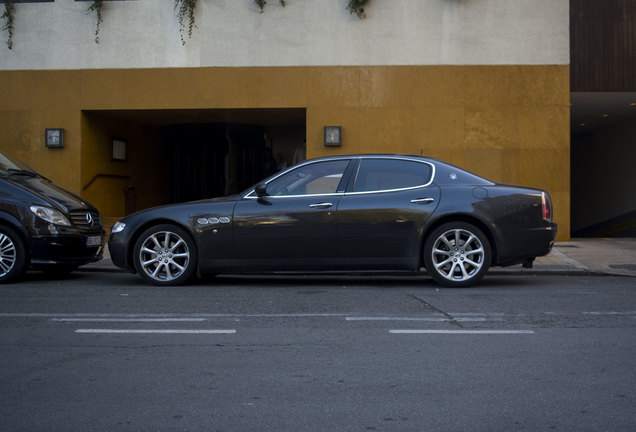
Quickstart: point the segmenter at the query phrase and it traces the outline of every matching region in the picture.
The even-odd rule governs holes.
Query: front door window
[[[343,175],[349,163],[349,160],[334,160],[315,163],[299,167],[269,182],[267,186],[267,194],[274,197],[279,196],[296,196],[311,195],[332,194],[338,192]]]

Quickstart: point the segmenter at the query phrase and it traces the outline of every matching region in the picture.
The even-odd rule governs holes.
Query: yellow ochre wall
[[[446,160],[492,180],[547,189],[553,198],[560,241],[569,239],[570,221],[569,66],[391,66],[335,67],[275,67],[37,71],[0,71],[0,145],[51,179],[95,204],[106,217],[123,216],[122,188],[127,185],[135,186],[139,209],[165,200],[166,180],[153,164],[152,146],[161,138],[158,129],[120,120],[111,122],[89,112],[93,110],[160,110],[226,108],[307,108],[307,156],[312,157],[340,153],[379,152],[422,154]],[[110,162],[110,138],[124,134],[128,141],[129,162]],[[60,150],[45,149],[44,130],[47,126],[65,128],[65,148]],[[324,125],[341,125],[343,130],[343,145],[339,148],[323,147],[323,129]],[[99,179],[85,192],[81,188],[100,172],[131,176],[131,180]]]
[[[81,195],[99,208],[104,218],[105,225],[110,226],[120,217],[126,214],[126,203],[124,189],[128,187],[134,187],[135,205],[136,210],[164,204],[168,201],[169,178],[164,167],[165,163],[157,147],[161,145],[162,141],[159,129],[119,119],[112,120],[85,110],[82,114],[82,184]],[[127,142],[127,162],[112,161],[112,138],[125,139]],[[99,176],[99,174],[107,174],[112,177]]]

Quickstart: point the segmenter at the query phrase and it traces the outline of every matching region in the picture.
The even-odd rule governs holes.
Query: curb
[[[542,275],[553,276],[621,276],[632,277],[634,276],[612,274],[607,272],[603,272],[590,269],[575,269],[553,270],[542,270],[538,269],[528,270],[492,270],[487,273],[487,275],[495,275],[499,276],[510,275],[523,275],[538,276]]]

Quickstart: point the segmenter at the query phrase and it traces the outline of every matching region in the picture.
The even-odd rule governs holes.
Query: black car
[[[126,217],[113,226],[109,246],[113,264],[129,271],[139,273],[145,280],[158,285],[184,284],[194,273],[213,274],[228,272],[300,271],[305,272],[382,270],[418,272],[423,266],[440,285],[451,287],[471,286],[479,282],[491,265],[507,266],[520,263],[530,267],[535,257],[549,254],[558,229],[552,219],[551,199],[545,191],[493,183],[449,164],[430,158],[400,155],[349,155],[310,160],[279,173],[239,195],[153,208]]]
[[[57,186],[19,161],[0,151],[0,283],[13,281],[20,277],[29,266],[57,274],[69,272],[81,265],[102,259],[105,242],[105,234],[100,215],[96,208],[75,195]]]

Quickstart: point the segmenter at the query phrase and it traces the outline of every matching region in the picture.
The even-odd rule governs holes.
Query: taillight
[[[551,221],[552,219],[552,204],[550,198],[547,194],[546,192],[542,192],[542,209],[543,219],[547,221]]]

